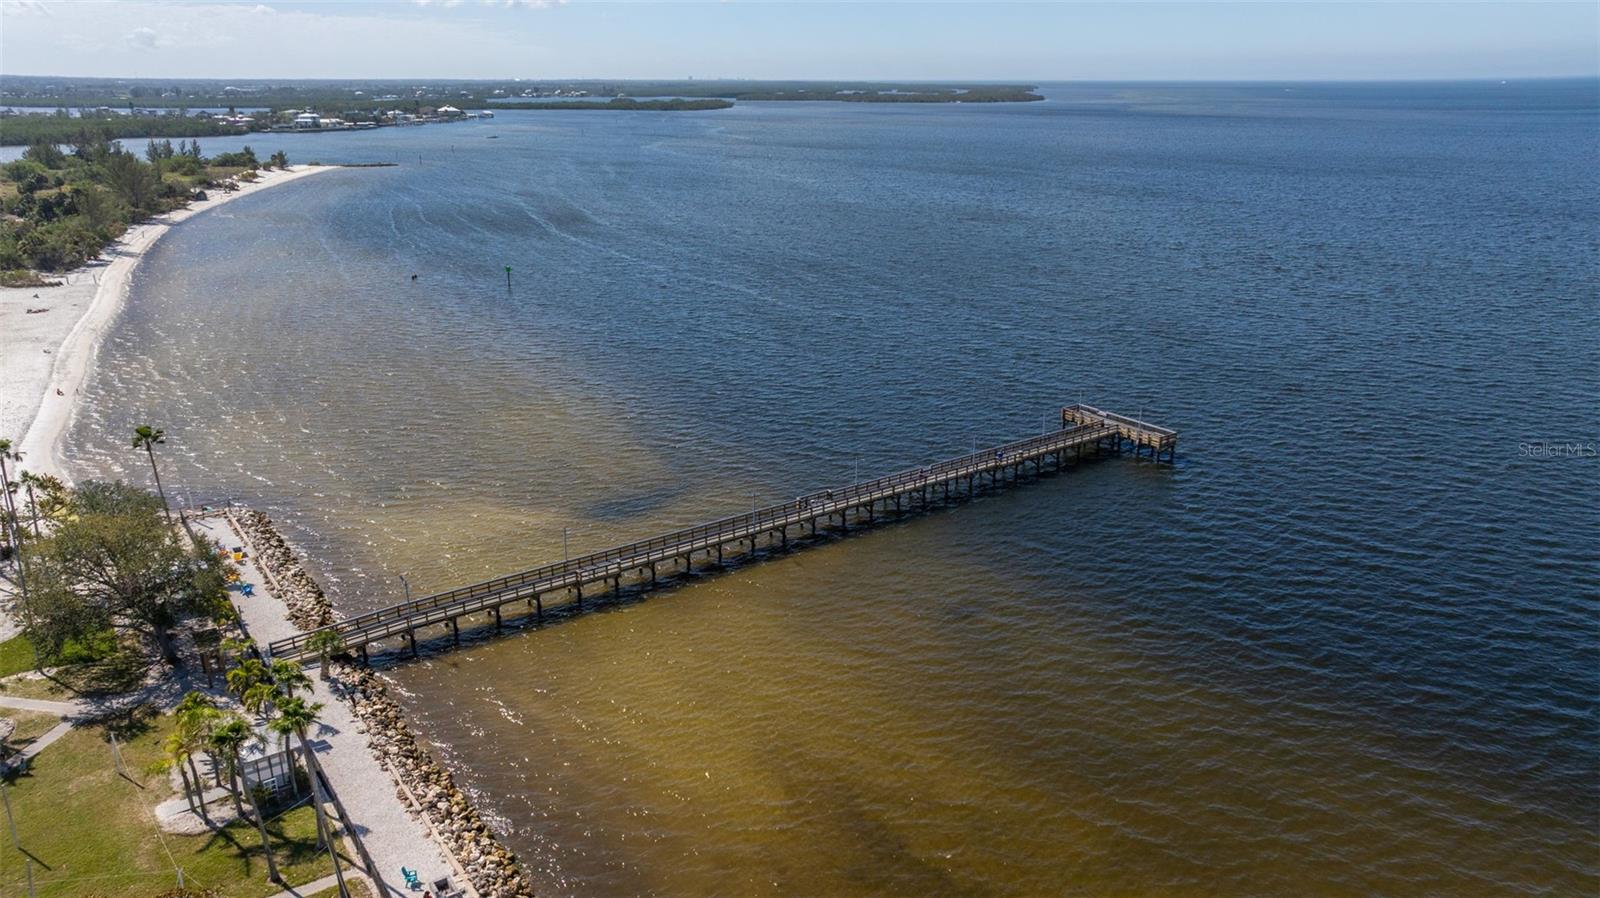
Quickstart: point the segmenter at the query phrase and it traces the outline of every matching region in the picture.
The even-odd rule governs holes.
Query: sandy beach
[[[293,166],[288,169],[261,172],[259,178],[232,193],[212,191],[207,199],[133,226],[96,261],[63,276],[48,277],[61,282],[60,286],[35,288],[0,288],[0,436],[10,438],[23,455],[27,470],[65,476],[58,447],[73,418],[78,397],[89,376],[99,346],[128,296],[132,275],[144,254],[174,226],[235,199],[332,168],[321,166]]]

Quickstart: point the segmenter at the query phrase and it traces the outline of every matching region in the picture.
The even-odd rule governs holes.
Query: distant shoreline
[[[238,198],[338,167],[302,165],[285,170],[261,171],[256,181],[243,183],[235,193],[211,192],[208,198],[133,226],[94,261],[64,275],[61,286],[0,288],[0,391],[7,399],[0,407],[0,434],[14,439],[28,470],[66,478],[59,445],[77,413],[79,401],[101,343],[127,299],[134,271],[145,255],[175,225]],[[82,309],[74,320],[64,312],[73,302]],[[50,312],[30,314],[27,308],[49,308]]]

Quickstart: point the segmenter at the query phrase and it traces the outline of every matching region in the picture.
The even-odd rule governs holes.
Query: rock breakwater
[[[532,898],[534,893],[514,854],[502,845],[447,771],[437,763],[409,730],[402,708],[391,698],[383,679],[368,669],[342,662],[332,665],[330,673],[361,722],[368,747],[405,789],[396,789],[397,796],[411,811],[425,816],[437,838],[441,840],[483,898]],[[254,550],[256,564],[276,585],[275,593],[285,603],[289,620],[304,631],[334,623],[335,615],[319,583],[302,568],[299,557],[266,515],[256,510],[233,510],[232,517]],[[415,798],[415,805],[407,799],[406,790]]]

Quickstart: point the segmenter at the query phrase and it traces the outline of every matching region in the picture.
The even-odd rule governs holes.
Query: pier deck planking
[[[848,529],[852,512],[873,521],[878,509],[928,508],[935,492],[974,496],[987,477],[992,488],[1022,478],[1029,464],[1039,474],[1050,459],[1061,469],[1069,452],[1077,459],[1089,448],[1097,454],[1121,453],[1127,448],[1158,461],[1175,459],[1177,432],[1079,403],[1062,408],[1059,429],[924,466],[833,489],[817,491],[783,503],[352,616],[322,629],[337,632],[346,646],[366,657],[369,643],[402,636],[415,654],[417,628],[445,624],[459,637],[459,618],[478,613],[491,612],[498,625],[502,606],[524,600],[543,612],[543,598],[549,594],[574,595],[581,604],[584,586],[604,582],[619,590],[623,577],[637,575],[654,583],[662,564],[680,563],[687,572],[698,552],[722,562],[725,547],[746,542],[752,554],[762,536],[787,546],[791,528],[816,534],[819,520]],[[318,630],[271,642],[268,652],[272,658],[303,660],[315,655],[309,641]]]

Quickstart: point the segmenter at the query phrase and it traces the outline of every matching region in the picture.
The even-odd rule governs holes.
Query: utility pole
[[[411,601],[411,593],[408,581],[404,574],[398,574],[399,579],[401,580],[404,587],[406,599],[408,603]]]
[[[108,732],[114,757],[114,762],[117,773],[127,778],[126,770],[120,753],[120,749],[116,738],[114,732]]]

